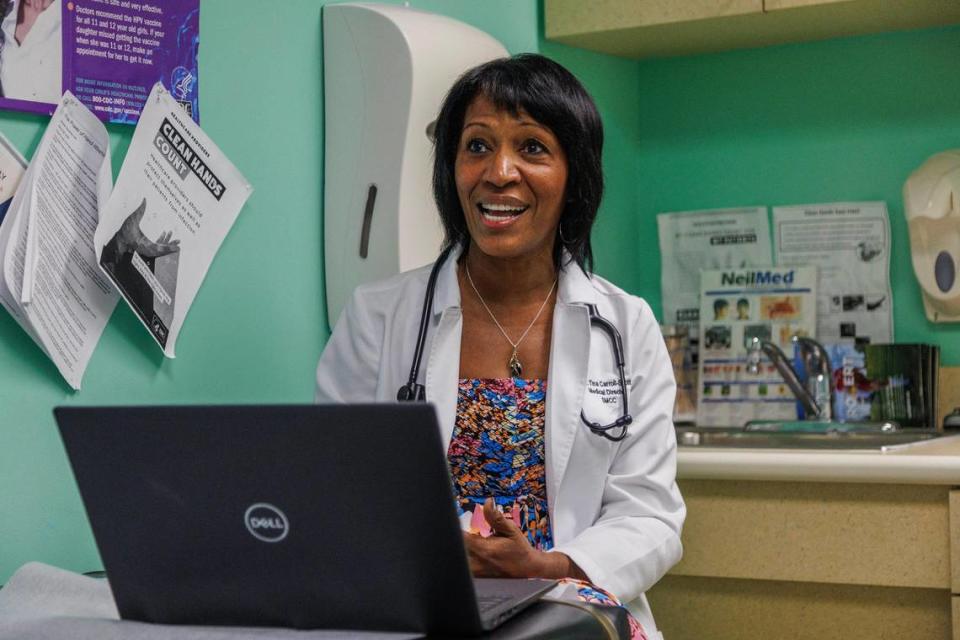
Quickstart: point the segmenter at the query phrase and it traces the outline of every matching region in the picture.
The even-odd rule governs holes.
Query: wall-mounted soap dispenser
[[[329,323],[333,327],[354,286],[429,263],[437,257],[442,239],[442,229],[432,195],[432,125],[446,92],[461,73],[481,63],[509,55],[504,46],[483,31],[449,18],[401,6],[373,4],[333,4],[323,7],[323,43],[325,111],[324,216],[326,296]]]
[[[908,224],[912,262],[915,274],[921,287],[926,318],[934,322],[960,322],[960,150],[949,150],[932,156],[910,175],[903,187],[905,214]]]

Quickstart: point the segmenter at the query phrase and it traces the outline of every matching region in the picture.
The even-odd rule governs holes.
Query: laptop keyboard
[[[482,595],[477,597],[478,608],[481,614],[487,613],[499,605],[507,601],[512,599],[512,596],[506,595]]]

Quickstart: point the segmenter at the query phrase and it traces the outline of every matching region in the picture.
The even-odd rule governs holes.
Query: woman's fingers
[[[493,498],[489,498],[474,510],[474,517],[484,522],[492,531],[493,535],[486,537],[478,533],[463,532],[463,538],[472,574],[478,577],[519,577],[531,575],[531,555],[536,553],[525,535],[516,523],[499,511]]]
[[[493,530],[495,534],[503,536],[514,537],[518,535],[523,536],[517,524],[509,519],[497,509],[493,498],[489,498],[484,502],[483,509],[483,515]]]
[[[478,535],[464,531],[463,534],[464,545],[467,551],[469,566],[472,575],[479,577],[494,577],[488,569],[487,564],[484,560],[485,556],[483,548],[484,539]]]

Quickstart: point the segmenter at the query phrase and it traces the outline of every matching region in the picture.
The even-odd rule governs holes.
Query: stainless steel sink
[[[859,428],[831,422],[824,430],[773,430],[746,430],[742,428],[711,428],[677,427],[677,442],[682,447],[710,447],[766,449],[872,450],[877,451],[894,450],[936,438],[943,434],[934,430],[908,429],[882,431],[877,428]]]
[[[901,427],[898,423],[890,421],[876,422],[839,422],[827,420],[756,420],[748,422],[743,428],[744,431],[786,433],[831,433],[835,432],[852,433],[871,433],[882,434],[901,431]]]

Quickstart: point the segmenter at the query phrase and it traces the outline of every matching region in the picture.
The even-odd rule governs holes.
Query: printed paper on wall
[[[69,91],[99,118],[107,122],[135,123],[153,85],[160,81],[195,120],[199,121],[197,57],[199,42],[199,0],[0,0],[0,108],[48,114],[52,113],[64,91]]]

